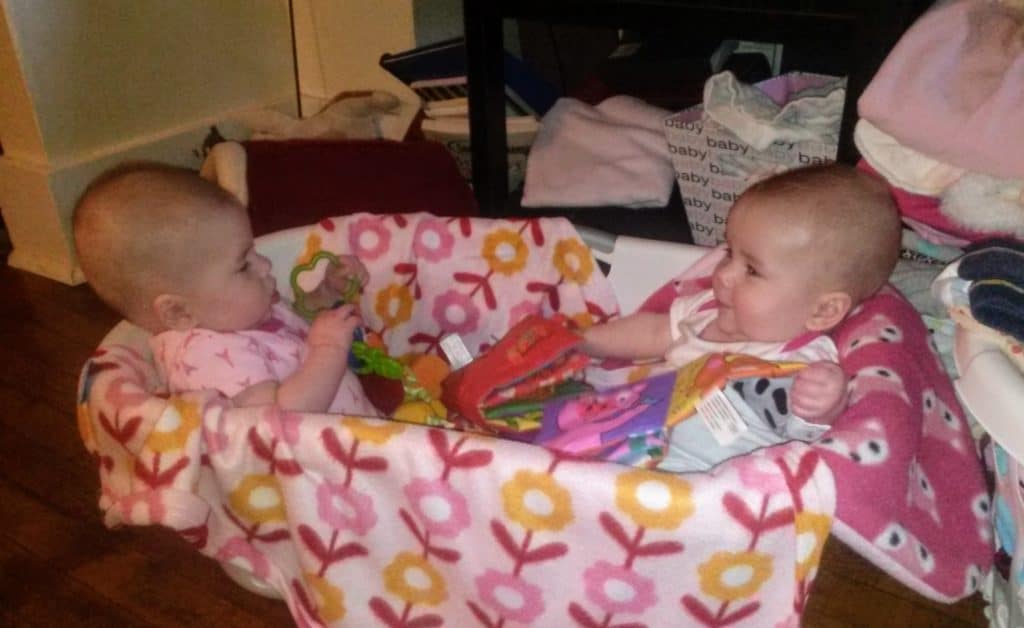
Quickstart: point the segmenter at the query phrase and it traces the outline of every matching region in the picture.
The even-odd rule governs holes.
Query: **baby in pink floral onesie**
[[[356,258],[347,256],[328,271],[324,281],[306,303],[326,308],[309,325],[279,300],[269,260],[256,252],[246,209],[231,194],[186,169],[148,163],[120,166],[100,176],[88,187],[76,207],[73,222],[75,242],[82,270],[99,297],[132,322],[152,333],[153,356],[172,393],[203,389],[219,390],[240,407],[276,403],[285,410],[378,416],[346,362],[355,330],[361,322],[358,306],[350,304],[331,310],[351,276],[365,283],[367,271]]]

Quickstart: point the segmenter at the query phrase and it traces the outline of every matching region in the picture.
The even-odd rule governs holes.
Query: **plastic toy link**
[[[350,359],[350,364],[357,374],[375,374],[390,379],[403,379],[405,371],[403,364],[397,360],[389,356],[381,349],[373,347],[362,340],[355,340],[352,344]],[[361,337],[361,330],[357,330]]]
[[[337,256],[327,251],[319,251],[313,255],[308,263],[297,265],[292,271],[290,277],[290,283],[294,296],[293,307],[298,314],[310,322],[324,306],[310,303],[310,292],[303,290],[299,282],[299,278],[303,273],[312,271],[321,260],[327,260],[330,265],[337,267],[342,266],[341,262]],[[360,280],[354,276],[348,276],[339,301],[331,305],[332,309],[348,303],[357,304],[362,287]]]
[[[348,365],[357,373],[362,375],[371,373],[390,379],[402,379],[404,371],[403,364],[387,355],[383,350],[371,346],[367,343],[362,329],[358,328],[354,331]],[[310,302],[310,292],[305,291],[299,283],[299,278],[302,273],[312,271],[321,260],[327,260],[330,265],[337,267],[342,265],[338,257],[330,252],[320,250],[307,263],[298,265],[290,273],[290,283],[294,297],[293,307],[298,314],[310,322],[323,307]],[[358,277],[351,275],[345,278],[345,284],[339,299],[328,307],[335,309],[346,304],[357,304],[363,287]]]

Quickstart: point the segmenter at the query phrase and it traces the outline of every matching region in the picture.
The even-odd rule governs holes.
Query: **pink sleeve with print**
[[[154,354],[172,393],[209,389],[216,390],[229,397],[233,397],[250,386],[269,380],[279,379],[266,347],[252,338],[236,333],[225,333],[206,330],[191,330],[187,332],[166,332],[153,338]]]

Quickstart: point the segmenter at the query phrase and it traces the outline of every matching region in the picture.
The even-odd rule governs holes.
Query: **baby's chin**
[[[273,318],[273,306],[280,302],[281,298],[278,292],[276,290],[269,299],[268,305],[260,318],[253,325],[249,326],[250,329],[257,328],[263,325]]]
[[[280,302],[281,298],[278,292],[275,291],[270,298],[262,319],[265,320],[272,317],[274,306]]]
[[[737,342],[749,340],[742,334],[728,321],[723,321],[721,315],[707,325],[700,335],[703,339],[719,342]]]

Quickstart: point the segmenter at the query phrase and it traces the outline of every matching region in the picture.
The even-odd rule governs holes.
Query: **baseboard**
[[[45,168],[36,163],[21,161],[9,156],[0,157],[0,208],[13,248],[8,258],[10,266],[45,276],[61,282],[73,285],[82,281],[81,273],[76,264],[68,235],[62,225],[61,214],[52,192],[51,173]]]
[[[39,251],[33,251],[23,246],[14,248],[8,257],[7,262],[10,267],[45,277],[72,286],[79,285],[85,282],[85,277],[76,263],[67,263],[48,253],[39,256]]]

